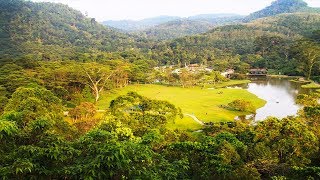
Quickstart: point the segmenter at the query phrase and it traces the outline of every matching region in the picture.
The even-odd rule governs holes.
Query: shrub
[[[70,110],[69,114],[72,118],[76,120],[80,119],[81,120],[85,118],[86,119],[94,117],[94,116],[96,113],[96,108],[94,104],[89,102],[83,102],[78,106],[76,107],[71,110]]]
[[[247,76],[244,74],[234,73],[236,74],[232,74],[230,78],[230,79],[237,80],[243,80],[247,79]]]
[[[249,101],[244,100],[240,99],[236,99],[238,100],[235,100],[228,104],[228,108],[229,108],[236,111],[249,112],[255,113],[255,108],[251,102]]]

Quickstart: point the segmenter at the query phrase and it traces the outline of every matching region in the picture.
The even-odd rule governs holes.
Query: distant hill
[[[168,23],[161,24],[152,28],[136,33],[141,36],[149,39],[160,40],[164,40],[177,38],[182,37],[188,35],[203,33],[208,31],[214,27],[211,23],[204,21],[183,20],[175,20],[177,21],[166,22]]]
[[[180,17],[170,16],[157,16],[159,17],[149,18],[137,21],[131,20],[123,20],[115,21],[111,20],[102,22],[102,24],[112,27],[122,30],[127,31],[137,31],[153,27],[154,26],[164,23],[175,20],[180,19]]]
[[[102,24],[122,30],[129,32],[137,32],[142,31],[149,30],[153,28],[156,28],[156,26],[162,25],[166,26],[167,23],[172,24],[172,22],[193,21],[199,21],[201,25],[203,22],[212,23],[213,25],[217,24],[222,23],[231,19],[236,19],[238,20],[244,17],[236,14],[203,14],[199,15],[193,16],[186,18],[185,18],[174,16],[162,16],[151,18],[149,18],[137,21],[130,20],[126,20],[112,21],[113,20],[101,22],[103,23]]]
[[[251,14],[245,18],[245,21],[248,21],[260,18],[272,16],[284,13],[304,12],[320,12],[320,9],[318,8],[313,8],[309,7],[307,3],[302,0],[276,0],[269,6],[259,11],[255,12]]]
[[[214,27],[241,22],[243,16],[231,15],[201,15],[178,20],[172,21],[158,25],[152,28],[146,29],[137,33],[144,37],[149,39],[160,40],[165,40],[179,38],[185,36],[197,34],[204,33],[214,28]]]
[[[183,18],[172,16],[161,16],[153,18],[146,19],[139,21],[124,20],[122,21],[107,21],[103,22],[103,23],[128,33],[137,37],[140,37],[152,40],[164,40],[173,39],[185,36],[203,33],[208,31],[215,27],[224,25],[237,23],[242,21],[243,17],[239,15],[233,14],[204,14]]]
[[[184,64],[185,62],[200,63],[204,61],[214,60],[218,54],[244,55],[256,53],[256,45],[255,41],[260,37],[270,37],[271,39],[274,37],[278,38],[287,43],[291,42],[304,36],[310,36],[312,32],[320,29],[320,13],[291,13],[289,14],[282,14],[270,17],[262,18],[246,23],[218,27],[206,33],[192,36],[183,37],[160,44],[154,47],[155,54],[158,55],[153,57],[164,64],[171,62]]]
[[[126,34],[118,32],[112,28],[104,26],[96,22],[95,19],[86,17],[81,13],[63,4],[47,3],[34,3],[29,1],[17,0],[0,0],[0,40],[0,49],[1,57],[12,57],[21,54],[32,54],[42,59],[62,59],[71,57],[78,52],[83,52],[91,50],[114,51],[132,47],[134,44],[134,39]],[[60,57],[54,57],[58,55]]]

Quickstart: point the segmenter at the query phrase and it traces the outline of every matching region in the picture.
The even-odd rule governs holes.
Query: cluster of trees
[[[93,18],[88,18],[80,12],[62,4],[50,3],[35,3],[30,1],[20,0],[1,0],[0,12],[0,39],[1,37],[0,51],[2,55],[1,60],[7,60],[11,58],[27,54],[31,54],[36,58],[43,60],[54,60],[75,59],[82,56],[77,53],[87,53],[99,51],[107,52],[114,51],[121,51],[139,46],[140,43],[133,37],[97,23]]]
[[[134,179],[265,179],[318,179],[320,170],[319,157],[319,145],[320,133],[318,125],[320,120],[319,107],[317,102],[318,95],[302,95],[298,98],[300,102],[305,104],[298,117],[290,117],[282,119],[271,118],[253,125],[246,121],[240,121],[230,124],[216,124],[204,128],[204,132],[196,134],[188,131],[172,131],[165,128],[166,123],[182,117],[180,109],[167,102],[148,99],[132,92],[117,98],[110,103],[109,111],[90,129],[84,132],[77,130],[78,126],[74,126],[62,118],[62,101],[51,92],[36,84],[25,87],[20,87],[14,92],[0,119],[0,176],[6,179],[32,178],[55,179],[121,179],[125,178]],[[90,104],[80,104],[79,109],[90,106]],[[84,120],[90,116],[90,111],[88,116],[83,116]]]
[[[31,83],[36,83],[50,90],[58,97],[63,100],[63,104],[69,107],[74,107],[78,105],[82,102],[90,102],[94,103],[99,100],[102,92],[115,88],[120,88],[128,85],[130,83],[141,82],[143,83],[148,81],[148,75],[152,73],[153,69],[152,61],[136,61],[132,63],[121,60],[107,60],[103,62],[91,62],[81,63],[74,61],[65,61],[61,62],[57,61],[50,62],[34,61],[26,61],[24,64],[23,61],[16,61],[19,63],[12,63],[6,64],[0,67],[0,88],[1,112],[7,101],[15,90],[20,87],[25,86]]]
[[[203,70],[192,71],[188,68],[175,68],[168,67],[158,70],[154,70],[150,75],[149,79],[151,83],[158,83],[166,85],[177,86],[188,87],[199,86],[204,87],[208,85],[215,85],[216,83],[228,81],[229,79],[221,75],[221,73],[217,71],[211,71],[211,72]]]
[[[223,71],[231,67],[241,73],[246,73],[250,67],[264,67],[275,70],[283,74],[294,75],[303,75],[302,69],[296,58],[291,55],[292,44],[303,36],[308,37],[313,36],[311,32],[319,29],[320,23],[320,14],[303,12],[292,14],[282,14],[252,21],[248,23],[218,27],[206,33],[162,42],[154,41],[150,38],[137,35],[128,35],[103,26],[79,12],[61,4],[45,3],[36,3],[20,0],[13,0],[1,2],[0,38],[1,64],[12,62],[12,58],[18,61],[30,61],[37,60],[54,61],[61,60],[65,61],[72,60],[83,62],[94,61],[99,62],[109,59],[125,59],[131,61],[154,59],[157,62],[152,65],[177,65],[182,66],[195,63],[207,65],[218,71]],[[176,29],[177,24],[183,28],[188,25],[187,31],[198,31],[198,25],[192,26],[192,20],[168,23],[159,34],[156,29],[146,33],[150,36],[162,34],[170,36],[178,30],[178,34],[184,31]],[[275,3],[285,7],[276,11],[283,12],[287,9],[296,12],[306,5],[299,0],[290,3],[284,0]],[[312,75],[318,75],[317,65],[314,66]],[[263,11],[271,13],[274,9],[267,8]],[[174,26],[174,30],[170,27]]]
[[[101,97],[102,92],[115,88],[120,88],[132,83],[151,83],[157,81],[172,85],[190,86],[211,84],[226,80],[217,72],[232,68],[244,74],[251,67],[263,67],[272,68],[287,74],[304,74],[308,79],[319,74],[319,31],[310,32],[319,29],[320,18],[319,14],[305,14],[283,15],[254,21],[248,24],[219,27],[208,33],[155,44],[148,40],[130,36],[102,26],[78,12],[62,4],[36,3],[20,0],[0,1],[0,61],[0,177],[6,179],[251,179],[308,179],[320,179],[319,148],[320,133],[319,126],[320,114],[318,101],[319,95],[300,95],[297,100],[305,106],[296,117],[289,117],[282,120],[271,118],[253,125],[246,121],[239,121],[227,124],[215,124],[204,128],[202,133],[166,129],[166,124],[184,116],[181,110],[168,102],[149,99],[132,92],[119,97],[112,101],[104,114],[98,116],[95,104]],[[156,65],[174,64],[180,67],[192,63],[196,63],[213,67],[214,71],[210,73],[192,73],[183,68],[179,74],[172,73],[173,69],[158,71],[153,70]],[[229,103],[229,108],[242,111],[251,111],[251,105],[249,101],[239,100]],[[70,117],[63,117],[67,110]]]
[[[174,40],[170,42],[159,44],[153,47],[152,58],[163,64],[176,64],[180,65],[197,63],[206,65],[219,71],[223,71],[229,68],[232,68],[241,73],[246,73],[249,68],[256,67],[272,69],[282,74],[293,75],[304,75],[305,73],[301,66],[301,59],[304,61],[308,59],[318,59],[318,55],[316,58],[308,57],[301,58],[296,51],[304,51],[306,46],[297,46],[295,45],[301,43],[301,37],[304,36],[302,39],[309,39],[311,41],[318,38],[317,30],[319,26],[320,18],[319,14],[299,14],[291,15],[282,15],[265,19],[257,20],[248,24],[240,25],[234,25],[219,27],[210,32],[200,35],[186,37]],[[315,50],[318,45],[318,41],[307,45]],[[317,67],[314,67],[312,75],[318,75],[319,71]],[[309,19],[308,23],[302,19]],[[274,21],[280,22],[276,25]]]
[[[226,107],[227,108],[237,111],[247,112],[254,113],[255,113],[255,109],[252,103],[252,102],[242,99],[238,99],[236,100],[235,100],[229,103]]]

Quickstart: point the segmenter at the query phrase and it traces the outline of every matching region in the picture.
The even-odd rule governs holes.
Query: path
[[[201,125],[205,125],[204,122],[200,121],[196,116],[189,114],[185,114],[185,115],[190,117],[195,121]]]

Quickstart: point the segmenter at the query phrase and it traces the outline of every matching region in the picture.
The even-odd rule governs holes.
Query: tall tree
[[[295,45],[294,51],[296,55],[294,56],[298,59],[300,63],[300,67],[306,78],[309,80],[312,74],[313,67],[319,62],[320,58],[320,45],[317,43],[311,41],[305,40],[301,41],[300,40],[296,46]]]
[[[83,74],[85,74],[86,79],[84,80],[87,82],[85,82],[92,90],[95,96],[95,102],[97,102],[98,101],[100,97],[100,93],[106,88],[108,82],[110,82],[110,78],[111,78],[114,72],[115,71],[110,70],[109,66],[104,65],[96,63],[88,63],[81,67]]]

